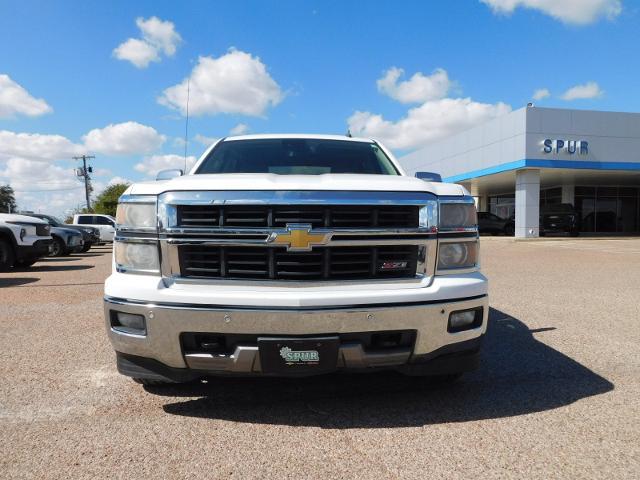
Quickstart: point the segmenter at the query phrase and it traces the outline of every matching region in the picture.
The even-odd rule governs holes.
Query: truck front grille
[[[305,205],[274,205],[270,206],[256,205],[179,205],[177,209],[177,225],[182,228],[197,227],[284,227],[288,224],[295,223],[310,224],[314,228],[416,228],[418,224],[419,207],[411,205],[388,205],[378,206],[356,205],[331,205],[327,206]]]
[[[418,246],[410,245],[359,247],[318,247],[309,252],[288,252],[284,248],[272,247],[243,247],[180,245],[179,256],[181,275],[188,278],[207,278],[285,280],[330,280],[386,278],[410,278],[415,276],[418,258]]]

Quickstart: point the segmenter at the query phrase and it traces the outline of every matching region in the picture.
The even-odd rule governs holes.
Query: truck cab
[[[462,186],[408,177],[392,154],[382,144],[371,139],[316,135],[250,135],[224,138],[208,148],[188,174],[166,180],[133,184],[120,198],[117,212],[112,275],[105,282],[104,312],[107,332],[114,348],[119,371],[141,383],[179,382],[217,375],[305,376],[340,371],[364,372],[391,369],[410,375],[432,375],[450,379],[476,367],[488,316],[487,280],[480,271],[478,226],[474,200]]]
[[[73,217],[73,225],[86,226],[90,225],[98,229],[101,243],[108,242],[113,242],[115,231],[115,220],[111,215],[97,214],[75,214]]]

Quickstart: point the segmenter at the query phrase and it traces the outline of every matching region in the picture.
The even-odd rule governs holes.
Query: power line
[[[47,192],[64,191],[76,190],[77,189],[84,188],[81,186],[78,186],[74,187],[55,189],[33,190],[26,190],[14,189],[14,192],[27,193]]]

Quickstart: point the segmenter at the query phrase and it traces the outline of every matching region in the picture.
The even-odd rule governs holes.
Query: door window
[[[107,217],[97,216],[98,217],[94,217],[97,221],[96,223],[99,225],[105,225],[114,226],[114,223],[109,219]]]

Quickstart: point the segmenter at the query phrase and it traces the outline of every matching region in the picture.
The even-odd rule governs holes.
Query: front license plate
[[[335,370],[337,362],[339,343],[339,337],[321,337],[313,338],[259,337],[258,344],[261,366],[263,373],[290,374],[303,374],[322,373]]]

